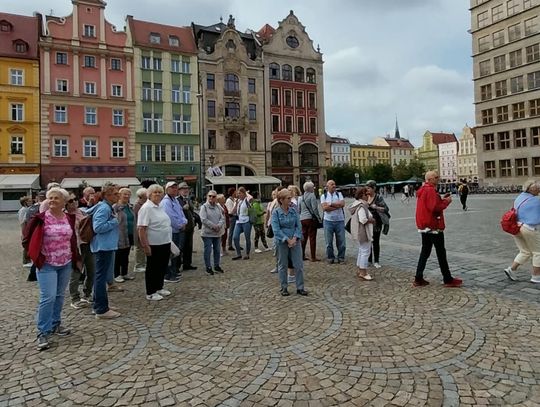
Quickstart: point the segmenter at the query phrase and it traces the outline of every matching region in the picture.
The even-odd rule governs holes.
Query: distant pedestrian
[[[33,200],[31,196],[24,196],[19,199],[21,207],[18,212],[18,219],[21,230],[21,236],[24,236],[24,230],[27,224],[26,213],[27,215],[28,210],[33,204]],[[23,246],[23,254],[22,259],[23,267],[28,268],[32,266],[31,260],[28,256],[27,250]]]
[[[97,198],[96,193],[93,187],[89,186],[90,187],[86,187],[83,191],[83,196],[80,200],[79,203],[79,207],[82,208],[90,208],[99,202]]]
[[[532,258],[532,263],[533,269],[530,282],[540,284],[540,200],[538,197],[540,190],[540,183],[534,180],[527,180],[523,186],[523,191],[515,200],[513,205],[517,212],[517,216],[518,224],[521,224],[519,233],[513,236],[516,245],[519,251],[511,266],[505,269],[504,271],[508,278],[513,281],[518,281],[515,272],[519,266],[524,264]]]
[[[358,244],[358,252],[356,264],[358,268],[357,273],[357,277],[363,280],[369,281],[373,279],[367,270],[369,262],[368,261],[371,251],[373,236],[373,227],[375,220],[369,208],[368,200],[368,188],[362,187],[357,189],[355,196],[356,201],[348,208],[351,214],[351,236]]]
[[[228,232],[230,224],[230,221],[227,207],[225,204],[226,200],[224,194],[218,194],[216,199],[218,204],[219,204],[223,211],[225,220],[224,231],[221,237],[221,256],[227,256],[227,244]]]
[[[322,221],[319,209],[319,203],[315,195],[313,182],[308,181],[303,184],[304,193],[300,199],[299,197],[299,209],[302,228],[302,251],[304,260],[307,260],[306,253],[306,248],[308,240],[310,244],[310,259],[313,263],[321,260],[316,255],[316,245],[318,225],[322,223]]]
[[[408,203],[410,199],[409,192],[409,185],[407,184],[405,184],[402,191],[402,196],[401,201],[402,203],[406,202]]]
[[[467,212],[467,200],[469,192],[469,188],[466,182],[463,182],[458,189],[458,192],[460,197],[460,201],[462,205],[462,209]]]
[[[394,199],[396,199],[395,194],[395,185],[392,185],[391,188],[391,195],[392,199],[396,200]]]
[[[323,226],[326,244],[326,255],[328,264],[341,263],[345,262],[346,243],[345,242],[345,223],[344,210],[345,202],[342,194],[336,190],[336,183],[332,180],[328,180],[327,185],[327,190],[320,198],[323,211]],[[337,260],[334,251],[333,244],[334,236],[336,241],[337,255]]]
[[[255,232],[254,243],[255,250],[253,251],[256,253],[262,253],[262,251],[259,247],[259,239],[263,246],[265,251],[270,250],[267,243],[266,238],[264,222],[264,216],[266,212],[259,198],[259,192],[255,190],[252,194],[253,198],[251,205],[255,213],[256,217],[255,223],[253,224],[253,228]]]
[[[224,272],[220,265],[221,256],[220,253],[220,245],[221,237],[225,232],[225,216],[223,210],[217,201],[217,192],[214,190],[210,190],[207,195],[207,201],[200,207],[200,215],[202,224],[201,235],[204,246],[203,256],[207,273],[211,275]],[[213,259],[213,268],[212,266]]]
[[[185,182],[181,182],[178,187],[179,194],[177,198],[183,210],[183,212],[187,222],[183,232],[184,238],[182,244],[182,271],[196,270],[198,268],[192,264],[193,258],[193,237],[196,224],[201,228],[201,221],[198,214],[195,211],[195,207],[192,199],[190,196],[190,192],[189,185]]]
[[[244,187],[239,187],[237,193],[237,197],[233,212],[237,214],[237,218],[234,231],[233,240],[236,252],[236,256],[231,259],[236,260],[242,259],[247,260],[250,258],[251,244],[251,231],[252,227],[249,216],[249,210],[253,197],[248,193]],[[242,257],[242,248],[240,245],[240,236],[243,232],[244,235],[246,248],[246,254]]]
[[[237,193],[236,188],[232,187],[228,189],[227,194],[228,195],[225,203],[228,212],[229,218],[228,245],[228,251],[234,251],[233,242],[233,238],[235,226],[238,219],[237,208],[236,204],[237,202]]]
[[[381,268],[380,261],[380,240],[381,234],[387,235],[389,228],[389,224],[390,214],[389,209],[384,199],[380,194],[376,194],[376,181],[370,179],[366,184],[367,203],[375,221],[373,225],[373,233],[372,238],[371,253],[369,257],[369,263],[372,263],[375,268]]]

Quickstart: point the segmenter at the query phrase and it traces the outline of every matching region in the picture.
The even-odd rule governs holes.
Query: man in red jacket
[[[442,199],[436,189],[440,177],[436,171],[428,171],[425,175],[425,183],[417,192],[416,223],[419,231],[422,237],[422,247],[413,286],[418,287],[426,286],[430,283],[423,278],[423,273],[428,259],[431,253],[432,247],[435,246],[436,253],[443,278],[444,285],[447,287],[459,287],[463,284],[461,279],[452,277],[449,269],[444,242],[444,231],[445,227],[443,211],[447,208],[452,201],[451,194],[446,194]]]

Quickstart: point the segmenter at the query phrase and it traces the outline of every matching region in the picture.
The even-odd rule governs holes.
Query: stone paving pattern
[[[346,266],[306,262],[306,286],[311,295],[279,297],[277,277],[269,272],[275,262],[271,253],[253,254],[251,260],[232,262],[229,255],[222,262],[226,274],[210,276],[203,272],[200,240],[196,234],[196,272],[185,272],[181,283],[167,285],[174,295],[158,303],[145,300],[143,273],[137,273],[135,281],[123,283],[126,292],[109,294],[113,304],[119,307],[124,316],[114,321],[95,321],[89,309],[72,310],[66,300],[63,323],[74,331],[70,337],[55,338],[50,351],[36,351],[34,317],[38,294],[36,285],[25,281],[26,271],[20,267],[19,233],[14,215],[0,215],[1,295],[3,305],[0,320],[4,336],[0,342],[0,406],[138,406],[422,406],[495,405],[540,406],[540,360],[539,287],[527,282],[528,265],[523,267],[520,283],[509,283],[502,271],[511,261],[516,251],[511,238],[499,230],[499,216],[513,202],[510,196],[470,197],[470,212],[461,212],[456,201],[448,210],[446,239],[452,271],[466,281],[463,289],[443,289],[434,253],[425,276],[432,284],[428,288],[413,289],[411,283],[419,251],[419,237],[414,226],[414,201],[407,205],[389,199],[392,215],[391,233],[382,242],[381,270],[373,270],[374,282],[359,282],[354,276],[355,248],[349,240]],[[323,253],[322,233],[318,252]]]

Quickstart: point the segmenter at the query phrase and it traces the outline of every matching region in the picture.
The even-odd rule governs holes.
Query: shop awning
[[[119,185],[120,186],[136,186],[140,185],[140,181],[134,177],[121,177],[117,178],[64,178],[61,183],[61,188],[71,188],[69,189],[78,188],[84,181],[88,186],[97,187],[101,187],[107,182]]]
[[[26,189],[33,189],[40,190],[39,178],[39,174],[0,174],[0,189],[5,190]]]
[[[206,179],[208,184],[215,185],[235,185],[239,186],[246,185],[274,184],[281,184],[281,180],[275,177],[269,176],[224,176],[208,177],[207,175]]]

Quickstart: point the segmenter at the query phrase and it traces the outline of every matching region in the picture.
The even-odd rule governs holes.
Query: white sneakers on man
[[[159,301],[163,299],[163,298],[164,297],[157,293],[152,293],[154,294],[148,295],[146,296],[147,300],[154,301]]]
[[[504,272],[508,278],[509,279],[513,281],[518,281],[518,279],[514,271],[511,267],[507,267],[509,268],[504,269]]]
[[[378,262],[375,262],[373,265],[374,267],[378,269],[382,267]]]
[[[162,295],[160,296],[165,297],[171,295],[171,292],[170,291],[165,289],[162,289],[157,291],[157,294]]]

